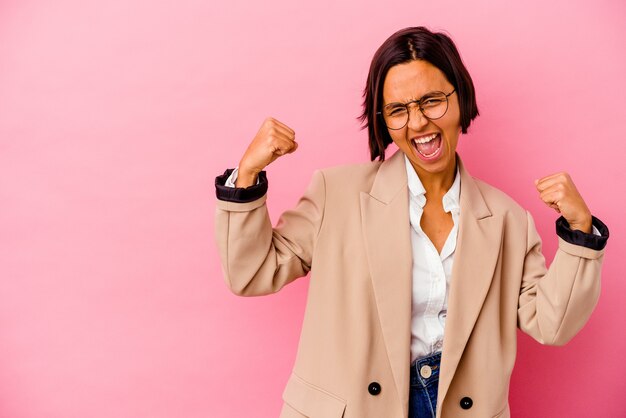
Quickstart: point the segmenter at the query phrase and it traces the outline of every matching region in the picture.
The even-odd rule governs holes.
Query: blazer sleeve
[[[572,239],[561,232],[558,239],[558,248],[549,269],[546,269],[544,257],[541,250],[542,242],[536,230],[532,215],[527,211],[527,230],[526,253],[524,261],[522,280],[518,304],[518,328],[544,345],[562,345],[568,342],[586,323],[597,303],[599,297],[601,269],[604,253],[604,245],[600,248],[596,245],[578,245],[578,241]],[[595,217],[601,232],[605,229],[604,243],[608,237],[608,229]],[[559,227],[557,222],[557,232]]]
[[[215,238],[220,256],[224,279],[227,285],[234,294],[245,296],[255,296],[274,293],[295,279],[306,275],[311,270],[312,256],[323,218],[325,201],[325,180],[321,171],[316,169],[305,192],[294,208],[286,211],[280,215],[276,227],[272,227],[266,204],[267,193],[249,202],[222,200],[218,194],[215,217]]]

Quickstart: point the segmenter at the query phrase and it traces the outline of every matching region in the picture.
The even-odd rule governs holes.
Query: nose
[[[419,107],[415,104],[409,106],[409,114],[408,127],[415,131],[420,131],[423,127],[427,125],[429,121],[423,114]]]

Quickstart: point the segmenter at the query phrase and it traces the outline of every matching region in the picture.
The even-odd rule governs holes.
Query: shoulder
[[[500,189],[482,180],[472,177],[489,208],[492,212],[522,218],[526,218],[526,209],[518,203],[515,199]]]
[[[367,162],[344,164],[317,169],[323,176],[327,187],[357,188],[358,189],[365,187],[371,186],[377,173],[381,163],[380,161]]]

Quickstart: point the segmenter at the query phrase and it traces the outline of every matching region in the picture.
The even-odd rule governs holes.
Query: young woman
[[[562,215],[555,222],[560,245],[548,270],[531,214],[500,190],[470,176],[456,150],[458,140],[478,114],[472,81],[450,37],[421,27],[401,29],[384,42],[373,57],[364,94],[363,122],[368,129],[371,162],[315,170],[308,188],[294,209],[284,212],[273,229],[266,208],[267,177],[264,168],[278,157],[296,151],[295,131],[274,118],[267,118],[236,167],[216,178],[216,236],[227,285],[238,295],[261,295],[275,292],[295,279],[311,272],[307,306],[296,362],[284,392],[281,417],[344,418],[459,417],[509,417],[508,388],[515,359],[517,326],[542,344],[563,345],[581,329],[594,309],[599,295],[601,266],[609,229],[591,213],[567,172],[542,177],[535,185],[542,200]],[[386,159],[385,150],[392,141],[400,149]]]

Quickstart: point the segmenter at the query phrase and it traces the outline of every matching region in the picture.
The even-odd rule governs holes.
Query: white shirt
[[[411,361],[424,356],[440,351],[443,345],[443,338],[447,309],[448,293],[456,244],[460,211],[460,174],[458,168],[452,186],[443,197],[443,209],[452,214],[453,225],[440,254],[422,229],[420,223],[426,201],[426,192],[423,185],[406,155],[404,155],[407,173],[409,193],[409,207],[413,261],[412,276]]]

